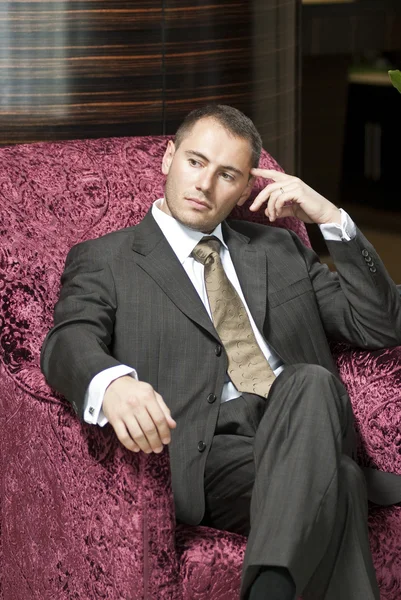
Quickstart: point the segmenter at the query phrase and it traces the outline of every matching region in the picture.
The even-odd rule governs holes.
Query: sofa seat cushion
[[[183,585],[183,600],[238,600],[242,565],[246,546],[246,538],[242,535],[221,531],[204,526],[193,527],[178,525],[176,531],[176,546],[181,568],[181,573]]]
[[[365,467],[373,467],[386,472],[401,474],[401,346],[375,351],[365,351],[351,348],[342,344],[333,345],[333,352],[336,359],[341,379],[345,385],[350,396],[355,416],[359,440],[358,455],[358,463]]]

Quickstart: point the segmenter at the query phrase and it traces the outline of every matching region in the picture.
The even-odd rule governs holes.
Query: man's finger
[[[284,206],[280,211],[280,212],[277,216],[277,218],[283,218],[290,217],[294,217],[294,207],[292,206]]]
[[[165,413],[156,398],[156,401],[149,404],[147,407],[148,412],[157,430],[159,438],[163,444],[167,444],[171,441],[169,421],[168,419],[172,420],[170,415]],[[173,421],[174,425],[176,423]]]
[[[252,203],[249,207],[250,211],[255,211],[259,209],[261,205],[268,201],[270,194],[270,190],[267,188],[270,186],[266,186],[256,197]]]
[[[153,450],[148,438],[151,433],[151,429],[155,430],[154,424],[148,424],[152,421],[144,410],[139,417],[139,415],[131,416],[124,421],[129,434],[142,451],[148,454]],[[159,445],[155,447],[163,447],[159,440]],[[144,417],[144,412],[147,415]]]
[[[135,442],[130,435],[123,421],[119,420],[112,425],[117,437],[123,446],[124,445],[129,451],[139,452],[140,448]]]
[[[276,205],[281,193],[280,190],[273,190],[275,191],[271,192],[265,213],[268,217],[271,222],[273,222],[276,218]]]
[[[165,403],[161,395],[156,392],[155,395],[157,401],[166,418],[169,423],[170,428],[175,428],[176,426],[176,422],[171,416],[171,412],[169,408]]]
[[[167,427],[161,431],[161,439],[164,444],[170,443],[171,439],[170,429],[174,429],[176,426],[176,421],[171,417],[170,410],[164,402],[160,394],[156,393],[155,395],[159,406],[166,420]]]
[[[271,197],[272,199],[274,195],[274,200],[272,209],[274,210],[273,217],[273,221],[284,216],[282,210],[286,202],[288,206],[292,206],[297,200],[297,193],[298,189],[296,185],[292,182],[284,187],[276,188]],[[288,216],[288,211],[286,211],[285,216]],[[270,205],[271,200],[269,200]]]
[[[285,179],[281,181],[269,184],[258,194],[249,208],[250,210],[255,211],[259,210],[262,205],[266,202],[270,204],[272,199],[277,197],[284,193],[292,192],[295,194],[297,190],[297,185],[291,180],[287,180]]]
[[[250,172],[252,176],[258,177],[262,177],[267,179],[271,179],[279,181],[281,181],[283,178],[288,177],[288,174],[284,173],[281,171],[270,169],[257,168],[253,168]]]
[[[152,411],[148,405],[136,415],[136,419],[149,445],[151,451],[153,451],[157,453],[162,451],[163,447],[163,443],[160,437],[157,422],[161,427],[163,422],[166,429],[168,428],[163,414],[158,407]],[[142,442],[142,438],[139,433],[139,438],[135,437],[135,440],[140,446]],[[154,406],[157,406],[156,402]]]
[[[237,202],[237,206],[241,206],[245,203],[248,198],[246,197],[245,197],[241,199]]]
[[[294,199],[293,195],[290,190],[288,193],[280,194],[277,199],[275,203],[275,209],[274,220],[285,217],[290,216],[294,216],[294,205],[298,204]]]

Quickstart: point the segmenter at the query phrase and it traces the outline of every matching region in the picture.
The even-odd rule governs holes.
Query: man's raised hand
[[[120,442],[128,449],[135,452],[143,451],[147,453],[153,452],[158,453],[162,451],[164,444],[168,444],[171,440],[170,430],[176,428],[176,423],[172,418],[169,409],[161,397],[150,384],[136,380],[129,376],[123,376],[113,381],[108,387],[105,393],[102,407],[104,414],[112,426]]]
[[[250,211],[256,211],[266,204],[264,211],[270,221],[274,221],[278,218],[295,216],[304,222],[322,224],[333,222],[341,224],[341,213],[336,206],[298,178],[276,170],[255,168],[251,170],[252,177],[261,177],[271,181],[258,195],[250,206]]]

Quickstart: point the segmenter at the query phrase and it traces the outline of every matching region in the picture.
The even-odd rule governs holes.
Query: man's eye
[[[196,166],[200,165],[200,163],[194,159],[190,158],[191,159],[188,159],[191,166]]]
[[[233,176],[228,173],[222,173],[223,180],[224,179],[228,181],[232,181],[234,180]]]

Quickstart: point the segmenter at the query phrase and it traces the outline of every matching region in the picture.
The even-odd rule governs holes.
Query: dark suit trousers
[[[352,458],[355,450],[352,408],[346,390],[338,379],[323,367],[312,365],[287,366],[274,383],[266,400],[251,393],[221,404],[216,431],[207,461],[205,475],[206,514],[203,523],[221,529],[241,533],[248,536],[242,576],[241,598],[247,597],[250,586],[258,573],[260,565],[273,565],[289,568],[298,592],[306,600],[377,600],[379,594],[368,541],[366,484],[362,472]]]

